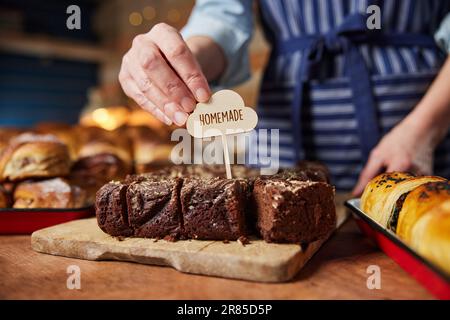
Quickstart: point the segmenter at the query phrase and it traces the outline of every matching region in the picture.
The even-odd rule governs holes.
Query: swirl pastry
[[[0,156],[0,181],[8,180],[13,181],[23,180],[31,178],[44,178],[60,176],[65,176],[69,174],[71,163],[69,153],[65,144],[52,135],[42,135],[30,133],[24,133],[11,139],[8,145]]]

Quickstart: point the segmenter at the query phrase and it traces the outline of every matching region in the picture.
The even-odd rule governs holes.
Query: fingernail
[[[159,119],[167,125],[169,126],[172,125],[172,120],[165,115],[161,110],[157,109],[155,112],[157,113]]]
[[[196,97],[197,100],[201,102],[205,102],[209,100],[210,96],[208,92],[203,88],[198,88],[195,93]]]
[[[177,111],[174,115],[174,120],[177,125],[181,126],[185,124],[188,116],[187,114],[183,112]]]
[[[194,108],[196,104],[194,100],[192,98],[188,97],[183,97],[181,101],[181,105],[185,112],[191,112]]]

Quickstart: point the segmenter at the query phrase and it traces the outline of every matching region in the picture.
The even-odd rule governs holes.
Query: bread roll
[[[0,156],[7,147],[9,145],[9,141],[16,136],[20,135],[23,131],[23,130],[16,128],[0,128]]]
[[[76,161],[79,149],[79,140],[76,133],[75,129],[71,126],[67,124],[57,123],[40,123],[35,127],[34,131],[41,134],[50,134],[55,136],[62,142],[67,146],[72,161]]]
[[[52,179],[34,182],[26,181],[18,184],[14,192],[14,208],[79,208],[86,205],[86,192],[77,186],[69,184],[67,180],[59,178]]]
[[[384,204],[393,187],[405,180],[415,177],[410,173],[393,172],[381,174],[371,180],[367,185],[365,189],[361,198],[361,209],[374,220],[380,223],[383,221],[382,216],[383,218],[382,212]],[[384,224],[383,227],[387,227]]]
[[[412,228],[411,232],[410,243],[413,249],[414,249],[421,255],[428,259],[441,268],[450,274],[450,201],[448,200],[434,208],[419,218]]]
[[[450,181],[439,181],[437,182],[428,182],[412,190],[406,197],[398,212],[398,222],[394,231],[408,244],[411,240],[411,231],[416,222],[425,214],[435,207],[450,199]]]
[[[14,181],[32,178],[42,178],[60,176],[65,176],[69,174],[71,163],[69,153],[66,145],[52,135],[41,135],[30,133],[24,133],[13,138],[9,142],[8,147],[4,150],[0,156],[0,182],[5,180]]]

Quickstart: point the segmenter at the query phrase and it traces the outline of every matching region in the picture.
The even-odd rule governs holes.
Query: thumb
[[[360,196],[362,193],[365,187],[370,180],[378,174],[379,174],[383,166],[383,161],[379,158],[372,155],[371,155],[363,170],[361,172],[357,183],[352,192],[353,197],[354,196]]]

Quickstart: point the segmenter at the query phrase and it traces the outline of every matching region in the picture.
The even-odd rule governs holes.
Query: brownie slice
[[[274,178],[270,179],[257,179],[254,184],[253,193],[254,201],[256,208],[257,229],[265,241],[269,242],[308,243],[323,238],[331,232],[336,226],[336,217],[334,199],[334,188],[327,183],[321,182],[294,180],[288,180]]]
[[[130,184],[126,193],[128,212],[128,218],[130,226],[134,229],[134,236],[150,238],[163,238],[167,236],[174,238],[178,238],[182,233],[182,219],[181,208],[179,199],[182,182],[180,178],[161,180],[163,179],[153,179],[150,177],[144,177]]]
[[[97,221],[99,226],[104,232],[114,236],[129,236],[133,235],[133,231],[128,222],[128,214],[126,200],[126,193],[128,185],[120,182],[110,182],[102,187],[97,193],[96,196],[95,206]]]
[[[236,240],[241,236],[246,235],[246,229],[245,212],[249,194],[249,185],[246,181],[235,179],[224,179],[220,178],[208,179],[201,179],[191,178],[185,180],[181,192],[181,199],[184,227],[184,236],[187,238],[207,240]]]

